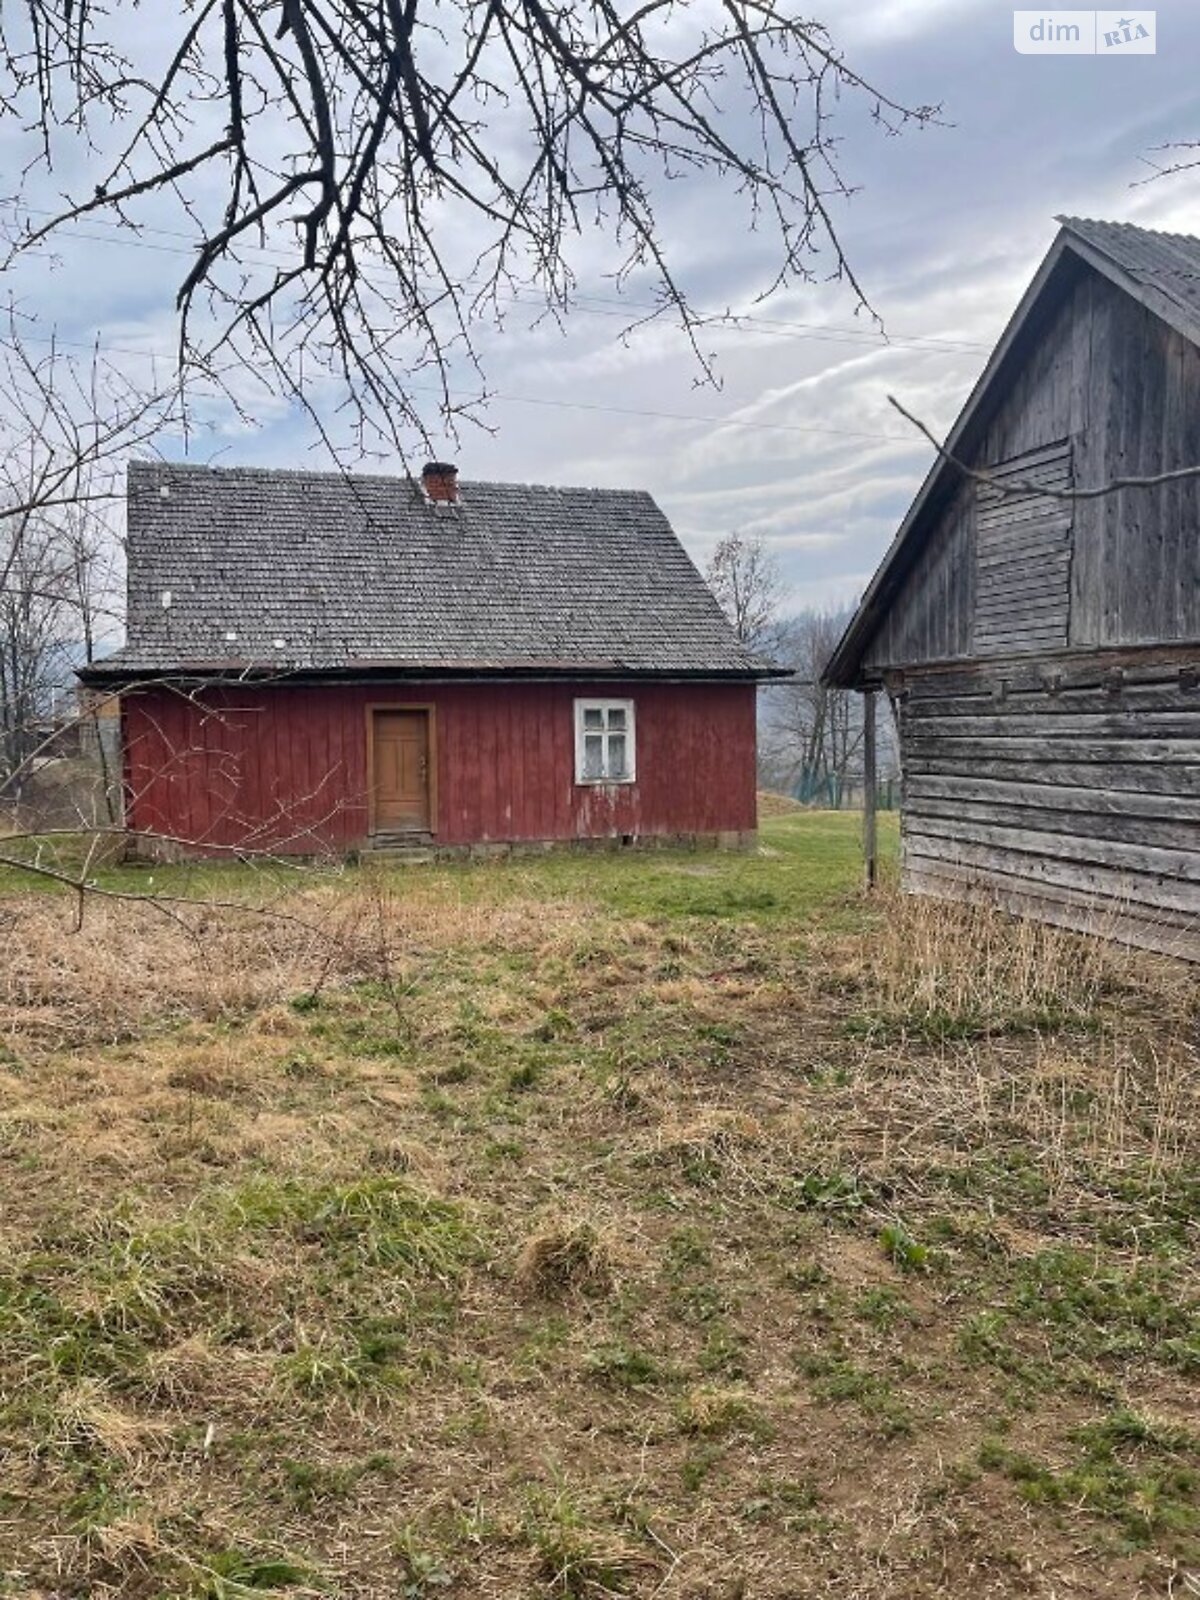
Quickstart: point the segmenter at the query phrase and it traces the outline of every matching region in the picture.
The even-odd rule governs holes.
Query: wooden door
[[[429,713],[424,710],[377,710],[372,713],[373,825],[374,832],[430,831],[432,818],[431,791]]]

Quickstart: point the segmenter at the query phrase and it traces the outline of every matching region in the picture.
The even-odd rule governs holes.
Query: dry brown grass
[[[791,796],[768,790],[759,790],[757,797],[758,816],[762,821],[784,816],[794,815],[804,810],[803,806]]]
[[[958,905],[902,895],[892,888],[883,901],[884,920],[870,954],[871,971],[882,1008],[917,1025],[955,1017],[977,1027],[994,1019],[1001,1028],[1010,1027],[1014,1019],[1055,1023],[1067,1018],[1089,1019],[1106,994],[1140,995],[1157,1009],[1165,1002],[1169,1018],[1192,1016],[1195,972],[1184,963],[1132,952],[1099,936],[1081,936],[1047,924],[1014,918],[983,905]]]
[[[823,923],[739,908],[739,862],[711,862],[731,909],[716,917],[614,909],[576,877],[441,873],[315,884],[285,902],[321,931],[207,912],[190,932],[144,909],[99,905],[72,939],[59,903],[3,901],[6,966],[0,977],[0,1594],[144,1600],[319,1592],[354,1599],[529,1595],[909,1599],[938,1595],[1148,1597],[1176,1589],[1200,1556],[1193,1390],[1200,1365],[1195,1228],[1200,1121],[1194,976],[1175,966],[971,909],[834,899]]]
[[[0,899],[0,1041],[51,1049],[90,1042],[114,1042],[140,1034],[148,1026],[239,1018],[298,992],[369,978],[394,986],[399,995],[429,957],[448,949],[540,945],[578,924],[578,910],[519,900],[488,908],[421,891],[402,896],[383,882],[300,886],[291,893],[248,897],[245,911],[173,905],[157,907],[102,900],[89,901],[82,931],[76,933],[74,900],[31,894]]]

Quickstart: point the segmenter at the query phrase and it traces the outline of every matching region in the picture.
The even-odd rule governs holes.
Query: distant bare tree
[[[75,667],[95,659],[99,648],[114,641],[121,606],[118,586],[119,544],[108,518],[95,506],[60,507],[52,511],[8,519],[0,505],[0,560],[6,571],[0,590],[0,797],[8,789],[19,789],[52,721],[61,717],[62,700],[71,697]]]
[[[739,639],[750,648],[763,652],[771,650],[776,643],[778,619],[787,591],[777,559],[761,538],[746,538],[738,531],[719,541],[705,570],[705,579],[730,621]]]
[[[449,362],[473,362],[473,323],[500,318],[528,288],[557,315],[575,295],[574,243],[587,232],[607,238],[618,283],[646,271],[658,299],[648,314],[671,313],[692,336],[700,321],[657,208],[668,185],[699,174],[714,179],[713,205],[734,209],[762,235],[767,287],[839,276],[865,299],[842,245],[832,198],[847,195],[829,118],[838,103],[860,107],[887,131],[933,119],[936,108],[904,106],[854,71],[821,24],[776,0],[720,0],[702,7],[661,0],[626,6],[607,0],[217,0],[154,7],[153,28],[136,0],[16,0],[0,9],[0,111],[31,137],[25,180],[64,165],[83,175],[57,217],[33,213],[12,242],[22,250],[97,212],[136,230],[148,199],[177,205],[197,246],[177,291],[183,359],[203,364],[233,353],[301,397],[314,374],[332,373],[349,388],[352,410],[393,444],[422,423],[421,373],[450,419],[463,405],[451,391]]]
[[[789,618],[780,628],[777,659],[793,669],[794,678],[771,686],[766,695],[762,743],[765,776],[774,785],[802,799],[839,807],[850,788],[862,779],[863,713],[861,697],[853,691],[831,688],[822,682],[822,673],[845,628],[850,612],[808,612]],[[894,762],[886,717],[881,728],[881,772],[887,772]]]
[[[39,739],[39,728],[50,713],[55,688],[69,676],[70,661],[68,639],[64,630],[69,565],[52,526],[40,521],[25,524],[11,551],[0,543],[0,556],[7,573],[0,591],[0,785],[15,779],[34,753]],[[0,529],[14,526],[0,519]]]
[[[45,726],[57,693],[73,683],[72,667],[92,658],[116,630],[119,619],[119,545],[112,517],[123,493],[123,466],[129,454],[149,447],[179,416],[178,389],[145,391],[96,354],[81,361],[65,353],[52,338],[36,349],[26,319],[11,308],[0,338],[0,801],[19,792],[46,738]]]

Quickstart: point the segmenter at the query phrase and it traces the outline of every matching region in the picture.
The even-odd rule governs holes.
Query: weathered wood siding
[[[866,670],[894,664],[965,657],[972,654],[976,564],[975,551],[976,506],[973,491],[963,487],[925,545],[899,599],[886,612],[865,657]]]
[[[360,846],[368,835],[367,707],[432,706],[436,724],[436,843],[448,845],[603,837],[751,831],[755,826],[755,685],[707,683],[402,683],[347,686],[225,686],[188,697],[163,687],[122,697],[129,825],[138,831],[175,837],[201,852],[233,846],[305,854]],[[636,705],[637,783],[584,788],[575,784],[573,705],[575,697],[630,697]]]
[[[998,655],[1040,654],[1052,649],[1120,648],[1200,639],[1200,479],[1071,503],[1043,503],[1037,574],[1054,581],[1011,590],[1012,607],[997,594],[991,563],[1002,512],[993,493],[963,482],[945,505],[863,658],[868,677],[888,667]],[[1090,268],[1072,266],[1000,381],[971,456],[973,464],[1024,476],[1023,466],[1041,463],[1047,485],[1089,487],[1131,474],[1147,475],[1200,462],[1200,350]]]
[[[977,655],[1003,656],[1032,649],[1062,649],[1068,643],[1073,519],[1072,507],[1051,495],[1005,493],[1000,485],[1028,484],[1056,491],[1073,487],[1070,441],[1018,455],[996,471],[997,486],[980,486],[976,496],[976,595],[973,648]]]
[[[905,674],[897,708],[904,773],[902,826],[904,886],[909,890],[960,899],[984,900],[1067,927],[1100,931],[1142,946],[1200,960],[1200,651],[1200,647],[1159,662],[1132,654],[1119,674],[1109,665],[1069,658],[1048,668],[988,665]]]
[[[1105,280],[1089,275],[1080,287],[1076,317],[1087,336],[1086,368],[1091,378],[1076,400],[1076,478],[1081,485],[1103,483],[1121,475],[1155,473],[1200,463],[1200,350]],[[1145,491],[1131,490],[1078,504],[1072,583],[1071,644],[1113,647],[1154,642],[1200,640],[1200,481],[1194,479]]]

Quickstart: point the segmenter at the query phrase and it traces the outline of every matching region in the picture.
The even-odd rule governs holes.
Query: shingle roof
[[[466,481],[455,505],[432,505],[409,478],[137,462],[128,472],[128,642],[98,674],[275,667],[296,670],[582,671],[759,676],[764,667],[738,639],[655,503],[648,493]]]
[[[1127,224],[1061,216],[1057,220],[1072,236],[1098,251],[1133,282],[1167,304],[1151,308],[1165,311],[1168,306],[1177,314],[1170,319],[1195,341],[1200,342],[1200,239],[1187,235],[1171,234]]]

